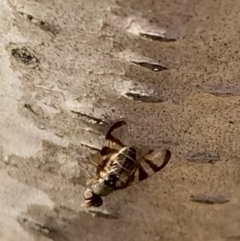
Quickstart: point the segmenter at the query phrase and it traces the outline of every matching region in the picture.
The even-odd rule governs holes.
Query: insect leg
[[[88,179],[86,184],[89,185],[90,185],[95,181],[93,180],[95,179],[92,178]]]

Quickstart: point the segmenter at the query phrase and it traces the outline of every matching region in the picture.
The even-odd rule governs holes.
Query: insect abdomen
[[[125,159],[122,165],[124,169],[131,170],[135,168],[137,163],[136,162],[136,150],[133,148],[128,148],[127,152],[126,153]]]
[[[120,175],[123,173],[129,174],[130,173],[135,169],[137,164],[136,161],[136,150],[133,148],[126,147],[122,149],[118,152],[118,153],[112,160],[111,164],[110,165],[111,172]]]

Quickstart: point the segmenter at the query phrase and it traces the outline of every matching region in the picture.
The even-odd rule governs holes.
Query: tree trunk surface
[[[152,240],[170,241],[240,240],[240,171],[239,167],[240,147],[240,128],[239,41],[240,1],[188,0],[167,1],[153,0],[87,0],[38,0],[0,0],[0,125],[0,240],[7,241],[23,240],[30,241],[70,241],[87,240],[91,241]],[[172,155],[171,160],[163,170],[143,182],[105,197],[103,206],[89,213],[81,206],[86,179],[96,171],[90,165],[89,156],[101,148],[107,129],[118,118],[124,118],[128,124],[129,133],[136,148],[170,149]]]

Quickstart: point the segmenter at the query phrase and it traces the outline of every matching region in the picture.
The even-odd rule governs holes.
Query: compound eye
[[[100,207],[103,203],[103,202],[102,198],[98,195],[94,194],[94,192],[92,190],[88,189],[84,192],[84,198],[86,202],[87,203],[83,206],[92,207]]]
[[[88,189],[84,192],[84,199],[87,201],[91,200],[91,198],[92,200],[94,195],[92,191],[93,190]]]

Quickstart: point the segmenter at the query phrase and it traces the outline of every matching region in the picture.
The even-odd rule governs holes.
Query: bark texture
[[[0,162],[0,239],[5,241],[22,240],[30,241],[39,240],[70,241],[85,240],[93,241],[150,240],[173,241],[234,240],[240,240],[240,171],[239,167],[240,145],[239,27],[240,15],[240,1],[188,0],[98,0],[0,0],[0,7]],[[128,123],[134,144],[139,148],[170,148],[173,157],[164,170],[140,184],[113,194],[105,199],[105,204],[92,215],[79,207],[83,199],[84,183],[88,173],[93,171],[86,160],[88,155],[101,147],[105,132],[112,121],[124,117]]]

